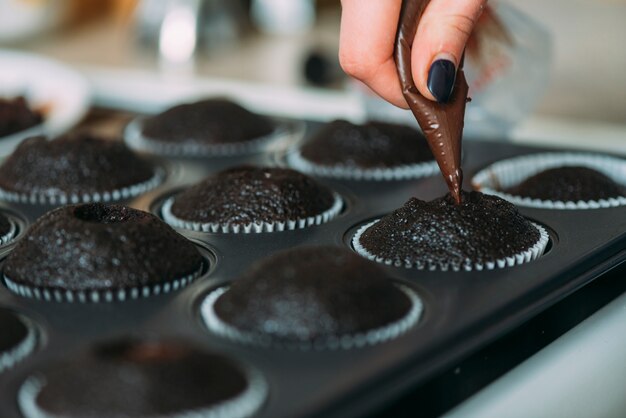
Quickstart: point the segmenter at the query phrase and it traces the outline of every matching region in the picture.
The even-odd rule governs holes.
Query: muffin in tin
[[[526,155],[503,160],[490,165],[476,174],[472,181],[474,187],[482,192],[496,195],[508,200],[517,205],[546,209],[591,209],[606,208],[626,205],[626,160],[608,155],[564,152],[552,152]]]
[[[200,101],[177,105],[161,113],[130,124],[126,131],[126,138],[133,146],[160,154],[168,155],[211,156],[234,155],[257,151],[278,131],[279,127],[268,117],[251,112],[233,101],[223,98],[211,98]]]
[[[0,138],[6,136],[19,132],[38,125],[43,122],[43,115],[29,106],[25,97],[21,96],[13,98],[0,98]]]
[[[413,198],[406,202],[404,206],[376,221],[367,224],[360,228],[353,240],[353,245],[358,253],[370,259],[390,265],[433,270],[478,270],[509,266],[526,262],[536,258],[542,254],[548,242],[548,235],[544,228],[525,219],[512,204],[498,197],[475,192],[462,192],[462,202],[457,205],[449,194],[429,202]]]
[[[86,133],[80,133],[49,140],[43,137],[33,137],[22,142],[0,167],[0,199],[28,203],[70,203],[117,200],[138,195],[158,185],[162,179],[163,171],[150,161],[135,154],[120,141],[103,139]]]
[[[241,418],[248,417],[260,407],[266,396],[265,382],[259,373],[225,356],[207,351],[190,343],[178,340],[139,340],[123,339],[96,345],[67,359],[53,362],[40,368],[24,382],[18,394],[18,403],[25,418],[55,417],[60,418],[135,417],[158,418],[177,417],[220,417]]]
[[[166,201],[163,206],[163,217],[170,225],[188,229],[209,232],[273,232],[301,228],[326,222],[336,216],[341,210],[342,202],[338,195],[312,178],[291,169],[250,166],[238,166],[213,175]]]
[[[10,368],[25,357],[32,352],[36,344],[36,333],[31,321],[9,309],[4,308],[0,308],[0,328],[3,332],[0,332],[0,372]]]
[[[322,127],[303,145],[288,155],[288,160],[291,166],[306,173],[322,176],[341,178],[371,180],[394,180],[420,177],[434,174],[437,170],[436,163],[426,140],[420,132],[408,126],[374,121],[363,124],[356,124],[343,120],[335,120]]]
[[[29,229],[4,262],[4,280],[10,290],[23,296],[52,301],[111,301],[142,297],[168,292],[183,287],[199,275],[203,267],[203,259],[196,246],[152,214],[124,206],[94,203],[63,207],[52,211],[39,218]]]
[[[421,313],[422,305],[420,299],[414,291],[390,278],[379,266],[358,256],[345,248],[320,246],[322,247],[302,247],[278,253],[253,265],[227,288],[217,288],[206,297],[201,308],[204,319],[209,329],[219,334],[246,343],[308,349],[348,348],[377,343],[398,336],[417,322]]]

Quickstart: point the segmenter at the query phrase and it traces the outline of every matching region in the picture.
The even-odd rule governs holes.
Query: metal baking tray
[[[420,322],[406,333],[390,341],[358,349],[306,351],[254,347],[227,340],[209,332],[200,317],[199,306],[207,292],[233,280],[253,262],[280,250],[303,245],[327,244],[348,247],[357,227],[397,208],[412,196],[430,200],[446,193],[444,180],[439,175],[421,179],[402,181],[359,181],[318,179],[343,196],[345,206],[341,215],[327,224],[286,232],[254,234],[219,234],[179,231],[199,245],[209,264],[204,274],[189,286],[177,292],[126,302],[74,304],[37,301],[16,296],[0,285],[0,306],[9,307],[30,317],[38,325],[39,343],[35,352],[11,369],[0,374],[0,417],[20,417],[15,394],[27,376],[52,359],[70,357],[93,342],[124,336],[181,337],[254,366],[263,374],[269,386],[269,396],[256,417],[355,417],[367,414],[412,387],[423,382],[533,317],[626,259],[626,207],[592,210],[555,210],[520,208],[522,214],[547,228],[550,235],[550,244],[545,254],[536,261],[513,267],[487,271],[455,272],[422,271],[396,267],[384,266],[390,275],[417,290],[426,305]],[[159,188],[126,203],[158,214],[165,198],[213,172],[241,163],[284,164],[284,153],[291,143],[273,145],[267,152],[243,157],[203,159],[156,159],[167,170],[167,179]],[[467,189],[474,173],[491,163],[508,157],[547,150],[508,143],[467,140],[464,144],[464,165]],[[14,217],[22,231],[49,207],[1,203],[0,209]],[[4,258],[14,245],[10,244],[0,249],[0,258]]]

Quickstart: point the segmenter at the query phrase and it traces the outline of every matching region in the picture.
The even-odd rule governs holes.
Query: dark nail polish
[[[452,93],[456,76],[456,69],[453,62],[445,59],[438,59],[432,63],[428,74],[427,87],[435,98],[440,103],[444,103],[448,101]]]

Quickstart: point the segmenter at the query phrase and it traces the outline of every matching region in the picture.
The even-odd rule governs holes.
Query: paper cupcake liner
[[[622,206],[626,205],[626,195],[608,199],[584,201],[556,201],[537,199],[509,194],[500,190],[518,185],[528,178],[540,172],[548,169],[566,166],[584,166],[598,171],[620,184],[626,186],[626,160],[602,155],[579,153],[541,153],[512,158],[495,163],[479,172],[473,177],[472,182],[474,188],[484,193],[498,196],[520,206],[547,209],[565,209],[569,210],[606,208]]]
[[[11,368],[34,351],[37,341],[37,335],[33,323],[28,319],[18,314],[17,315],[27,328],[27,336],[14,347],[6,351],[0,353],[0,373]]]
[[[230,399],[217,403],[210,407],[187,410],[171,414],[150,416],[154,418],[246,418],[254,414],[262,405],[267,397],[268,389],[266,381],[258,371],[248,367],[245,372],[248,379],[248,385],[242,393]],[[47,382],[42,375],[35,375],[26,379],[18,391],[17,400],[20,409],[25,418],[64,418],[64,415],[51,414],[41,409],[35,400]]]
[[[214,304],[221,295],[229,289],[224,287],[218,288],[207,295],[201,305],[201,314],[207,327],[216,334],[229,339],[246,344],[260,346],[299,350],[331,350],[359,348],[384,342],[395,338],[403,334],[416,324],[419,320],[423,311],[423,303],[417,293],[412,289],[402,284],[394,284],[408,297],[412,305],[408,313],[402,318],[385,326],[355,334],[328,337],[311,341],[302,341],[284,340],[267,334],[242,331],[220,319],[214,309]]]
[[[124,138],[127,145],[135,150],[146,151],[154,154],[175,157],[222,157],[242,155],[260,152],[264,150],[269,143],[283,139],[291,134],[289,129],[283,126],[279,126],[270,134],[251,140],[240,142],[219,144],[177,143],[162,141],[144,136],[142,132],[142,119],[135,119],[128,124],[124,131]]]
[[[137,299],[169,293],[183,288],[188,285],[201,275],[203,270],[203,265],[198,270],[191,274],[174,280],[151,285],[147,285],[127,288],[83,290],[64,290],[56,288],[36,286],[30,286],[14,282],[5,275],[3,277],[5,284],[10,291],[20,296],[28,298],[50,302],[67,302],[72,303],[76,302],[80,303],[121,302],[131,299]]]
[[[196,222],[181,219],[174,215],[171,210],[175,197],[171,197],[164,203],[161,211],[163,220],[173,227],[202,232],[219,233],[254,233],[279,232],[289,230],[302,229],[310,226],[323,224],[333,219],[340,213],[343,206],[343,201],[339,194],[333,193],[334,197],[334,201],[331,207],[327,210],[317,215],[293,220],[272,222],[254,223],[244,225]]]
[[[413,179],[431,176],[439,172],[439,168],[435,160],[432,161],[386,168],[361,168],[342,165],[336,165],[330,166],[317,164],[305,159],[299,150],[295,150],[287,155],[287,163],[293,168],[299,171],[316,176],[343,179],[373,181],[388,181]]]
[[[0,246],[8,243],[13,239],[16,237],[18,229],[16,223],[9,217],[8,217],[10,228],[8,232],[0,237]]]
[[[16,203],[51,205],[60,205],[84,203],[97,202],[112,202],[135,197],[145,193],[157,187],[163,181],[165,174],[162,169],[157,169],[153,177],[144,182],[122,188],[117,190],[82,194],[72,193],[54,192],[51,194],[32,192],[34,193],[22,193],[0,189],[0,200]]]
[[[538,241],[528,249],[517,254],[490,262],[458,265],[447,264],[443,265],[424,262],[405,262],[389,259],[372,254],[361,244],[360,239],[365,230],[377,223],[378,219],[359,228],[352,240],[353,247],[358,254],[366,258],[382,264],[398,267],[415,268],[419,270],[440,271],[473,271],[492,270],[496,268],[510,267],[529,262],[536,259],[542,255],[546,248],[549,241],[549,236],[546,230],[539,224],[531,223],[536,227],[540,234]]]

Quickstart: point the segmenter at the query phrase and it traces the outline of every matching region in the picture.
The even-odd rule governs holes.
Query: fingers
[[[395,105],[404,108],[408,107],[402,93],[393,56],[395,38],[401,6],[401,0],[342,0],[342,10],[339,53],[340,64],[347,74],[363,82],[383,98]]]
[[[420,93],[429,99],[444,102],[450,97],[456,73],[467,41],[485,5],[487,0],[431,0],[424,12],[418,28],[412,50],[412,65],[413,79]]]

